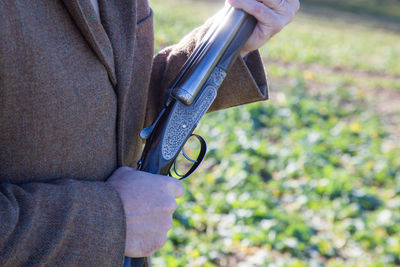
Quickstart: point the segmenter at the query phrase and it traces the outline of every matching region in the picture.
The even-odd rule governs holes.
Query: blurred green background
[[[153,260],[154,266],[400,266],[400,260],[400,53],[400,0],[303,0],[300,12],[293,23],[266,44],[261,50],[270,84],[270,101],[258,103],[206,115],[197,131],[208,140],[209,153],[200,171],[184,182],[187,190],[185,197],[179,200],[179,207],[175,217],[175,225],[164,248],[157,252]],[[222,1],[152,0],[151,4],[155,13],[156,51],[179,41],[184,35],[222,7]]]

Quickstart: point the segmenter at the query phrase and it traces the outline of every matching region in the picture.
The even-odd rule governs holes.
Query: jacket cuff
[[[268,100],[268,84],[263,65],[259,52],[257,50],[248,54],[245,62],[241,57],[238,58],[228,73],[218,92],[218,95],[210,109],[209,112],[227,108],[241,105],[259,101]]]
[[[115,234],[115,253],[113,253],[115,259],[111,262],[120,262],[119,266],[123,265],[125,255],[126,237],[126,216],[125,211],[122,200],[119,194],[114,187],[109,184],[105,183],[107,188],[110,192],[110,200],[115,203],[111,203],[114,208],[114,213],[110,219],[112,223],[117,230]]]

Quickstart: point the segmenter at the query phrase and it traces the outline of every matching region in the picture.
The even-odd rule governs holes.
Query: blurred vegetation
[[[342,11],[345,10],[350,11],[355,13],[364,14],[378,15],[387,19],[392,19],[400,21],[400,0],[350,0],[352,1],[344,0],[301,0],[302,4],[310,4],[320,6],[328,7],[338,9]]]
[[[187,191],[185,197],[179,200],[179,207],[175,217],[175,225],[164,248],[154,256],[154,266],[376,266],[400,266],[400,148],[387,129],[385,118],[373,106],[370,95],[399,91],[400,34],[386,28],[386,23],[370,25],[370,20],[321,7],[321,15],[315,16],[315,5],[308,9],[307,4],[293,23],[261,49],[272,89],[271,100],[265,103],[258,103],[209,114],[204,118],[198,130],[208,141],[209,153],[201,169],[185,182]],[[221,7],[221,2],[199,1],[155,0],[151,2],[155,14],[156,38],[157,50],[174,43]],[[365,3],[398,2],[400,1],[365,1]],[[338,0],[334,2],[345,6],[347,2]]]

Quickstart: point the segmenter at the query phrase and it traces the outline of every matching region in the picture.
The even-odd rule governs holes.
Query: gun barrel
[[[196,55],[196,59],[187,68],[185,72],[175,84],[172,90],[172,95],[179,101],[188,106],[193,103],[204,84],[211,74],[213,70],[240,29],[249,20],[255,20],[251,16],[241,10],[230,7],[226,15],[220,24],[206,42],[206,44],[201,47],[202,51],[195,51]]]

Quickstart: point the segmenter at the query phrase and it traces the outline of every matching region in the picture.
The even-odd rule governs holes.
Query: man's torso
[[[37,1],[18,0],[0,2],[0,136],[0,181],[18,183],[66,178],[92,180],[105,180],[117,166],[122,164],[124,156],[136,159],[138,152],[138,137],[127,136],[123,130],[127,127],[137,136],[144,119],[146,92],[148,86],[153,48],[144,46],[145,42],[152,42],[152,24],[150,20],[144,31],[133,25],[130,33],[126,47],[119,47],[120,43],[113,43],[114,66],[105,65],[88,40],[93,36],[87,36],[84,30],[85,24],[76,20],[79,14],[79,9],[66,8],[67,1]],[[140,60],[142,71],[124,66],[120,57],[125,53],[132,62]],[[147,16],[147,2],[139,0],[137,16]],[[111,18],[115,14],[124,15],[118,10],[111,9],[105,16]],[[135,43],[133,39],[140,33],[145,41]],[[112,71],[119,80],[113,85],[111,81]],[[141,86],[143,91],[130,93],[136,86]],[[111,21],[108,28],[117,27],[119,22]],[[87,16],[82,19],[91,20],[94,16]],[[144,76],[135,83],[135,77]],[[117,37],[113,36],[109,42],[115,41]],[[94,37],[105,38],[94,33]],[[136,50],[142,51],[134,57]],[[126,107],[129,103],[135,107]]]

